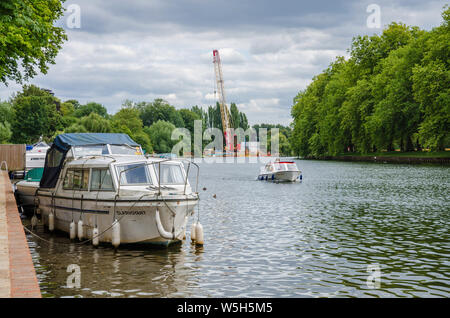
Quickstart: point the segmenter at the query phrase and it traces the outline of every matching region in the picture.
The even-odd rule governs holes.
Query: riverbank
[[[6,172],[0,171],[0,298],[40,298],[41,295],[35,270],[29,248],[15,200],[10,181]]]
[[[345,161],[366,162],[389,163],[425,164],[423,163],[442,164],[446,165],[450,164],[450,151],[436,152],[427,152],[384,152],[367,154],[349,153],[342,154],[334,156],[322,156],[318,157],[314,156],[308,156],[301,159],[314,160],[332,160]]]

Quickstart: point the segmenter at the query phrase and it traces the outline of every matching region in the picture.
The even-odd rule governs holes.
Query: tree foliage
[[[62,44],[67,38],[63,29],[53,25],[63,14],[64,10],[62,6],[63,1],[57,0],[36,1],[22,0],[2,0],[0,3],[0,79],[6,86],[9,79],[20,83],[24,80],[28,80],[36,75],[38,71],[46,74],[49,67],[48,64],[54,64],[56,55],[61,48]]]
[[[334,155],[348,151],[364,153],[384,150],[391,151],[398,148],[403,151],[419,150],[425,147],[434,150],[443,150],[449,143],[450,91],[450,73],[449,69],[450,53],[450,40],[449,23],[450,9],[446,7],[443,13],[444,23],[428,32],[399,23],[392,23],[379,35],[355,37],[352,43],[349,60],[339,57],[323,72],[315,77],[310,85],[296,96],[291,113],[294,119],[294,128],[290,139],[292,148],[297,155],[310,156]]]

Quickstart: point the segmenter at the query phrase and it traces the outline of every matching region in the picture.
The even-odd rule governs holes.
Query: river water
[[[189,239],[182,244],[163,249],[151,249],[139,247],[120,248],[116,251],[108,246],[72,245],[66,234],[49,234],[40,227],[35,231],[52,244],[42,241],[28,234],[28,240],[43,296],[50,297],[450,297],[450,214],[449,197],[450,171],[448,167],[437,166],[297,160],[297,164],[303,173],[303,182],[291,184],[277,184],[255,180],[261,164],[201,164],[199,189],[201,193],[200,220],[204,228],[205,245],[202,249],[191,245]],[[80,287],[68,288],[67,281],[70,274],[67,270],[70,264],[79,265],[81,274]]]

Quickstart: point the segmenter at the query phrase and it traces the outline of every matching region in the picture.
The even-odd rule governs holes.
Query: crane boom
[[[219,103],[221,115],[223,131],[224,135],[225,143],[225,151],[233,151],[233,144],[232,139],[233,137],[231,133],[231,117],[228,109],[226,105],[225,97],[223,76],[220,56],[218,50],[213,50],[213,60],[215,72],[217,87],[219,98]]]

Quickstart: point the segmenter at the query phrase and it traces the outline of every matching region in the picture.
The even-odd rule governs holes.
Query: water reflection
[[[303,182],[294,184],[275,184],[255,180],[259,165],[202,164],[199,188],[208,188],[201,192],[200,219],[204,227],[205,245],[201,248],[191,245],[189,239],[182,244],[165,249],[152,249],[136,246],[122,247],[116,251],[108,246],[93,247],[89,245],[70,244],[66,234],[48,234],[38,227],[38,234],[51,241],[49,245],[28,234],[28,238],[43,295],[51,297],[327,297],[415,297],[448,297],[450,293],[450,253],[448,192],[450,176],[448,168],[436,166],[417,166],[305,161],[299,161],[298,165],[303,172]],[[67,267],[71,264],[78,264],[81,269],[81,287],[72,289],[66,287]],[[381,289],[371,289],[367,286],[368,268],[372,264],[379,265],[381,272]]]

